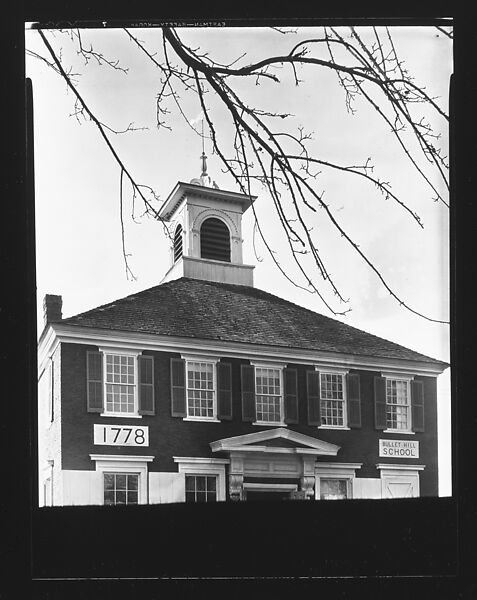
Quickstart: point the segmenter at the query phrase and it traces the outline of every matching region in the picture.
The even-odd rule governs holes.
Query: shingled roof
[[[252,287],[184,278],[180,278],[134,294],[61,321],[65,324],[109,330],[147,333],[168,336],[239,342],[263,345],[409,360],[431,363],[448,366],[444,363],[305,308],[259,289]]]

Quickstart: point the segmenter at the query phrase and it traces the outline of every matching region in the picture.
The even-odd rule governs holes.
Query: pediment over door
[[[263,452],[287,454],[303,454],[336,456],[341,447],[286,428],[282,427],[253,433],[221,439],[210,443],[211,448],[213,452],[222,451],[245,452]]]

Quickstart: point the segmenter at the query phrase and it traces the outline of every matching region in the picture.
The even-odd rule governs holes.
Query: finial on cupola
[[[207,165],[206,161],[207,157],[205,154],[205,150],[204,131],[204,120],[202,119],[202,149],[202,153],[201,157],[202,161],[202,170],[201,177],[206,177],[207,175]]]
[[[204,151],[203,151],[201,156],[202,162],[202,170],[201,177],[206,177],[207,175],[207,164],[206,162],[207,156],[206,156]]]
[[[207,172],[207,157],[205,153],[204,123],[202,119],[202,152],[201,157],[202,165],[201,174],[200,178],[194,178],[189,182],[196,185],[200,185],[206,187],[214,187],[215,189],[219,189],[217,184],[209,176]]]

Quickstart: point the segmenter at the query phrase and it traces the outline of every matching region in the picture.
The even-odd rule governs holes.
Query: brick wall
[[[94,464],[88,455],[92,453],[154,455],[155,459],[149,466],[149,471],[178,471],[172,456],[217,456],[211,453],[209,443],[218,439],[260,431],[269,428],[241,422],[241,395],[240,366],[245,360],[224,357],[222,361],[231,362],[232,371],[233,419],[219,423],[191,422],[171,417],[170,398],[170,359],[181,355],[165,352],[145,352],[154,357],[155,402],[156,412],[155,416],[144,416],[140,419],[103,417],[96,413],[88,413],[86,409],[86,350],[97,350],[97,347],[75,344],[62,344],[63,411],[62,428],[62,469],[94,469]],[[425,432],[412,435],[385,434],[374,429],[374,405],[373,376],[381,374],[367,371],[360,371],[362,425],[361,429],[341,430],[318,429],[307,424],[306,385],[306,368],[302,365],[288,365],[298,369],[299,423],[288,427],[296,431],[341,446],[337,457],[324,457],[325,462],[362,462],[363,466],[357,473],[358,477],[380,477],[379,472],[375,467],[376,463],[426,464],[426,468],[421,474],[421,495],[438,495],[437,466],[437,423],[436,378],[416,377],[424,382],[425,410]],[[149,448],[93,446],[93,427],[95,423],[122,425],[144,425],[149,427]],[[378,441],[381,437],[420,441],[420,459],[379,458],[378,453]]]

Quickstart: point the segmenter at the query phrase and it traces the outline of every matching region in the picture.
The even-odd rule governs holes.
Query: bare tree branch
[[[200,49],[188,47],[172,27],[162,27],[162,36],[157,49],[151,50],[128,29],[123,30],[142,55],[158,69],[159,86],[156,98],[156,123],[158,128],[171,129],[169,116],[178,113],[198,136],[205,136],[187,115],[182,95],[186,93],[195,97],[207,123],[213,151],[244,194],[251,195],[252,181],[263,186],[272,202],[294,268],[299,273],[299,281],[282,264],[277,253],[268,242],[254,206],[254,250],[256,254],[255,235],[259,235],[270,257],[283,276],[294,285],[317,295],[332,314],[344,315],[351,309],[339,310],[324,296],[327,288],[337,302],[346,304],[350,302],[340,291],[326,265],[322,249],[317,246],[310,218],[319,212],[376,276],[383,287],[403,308],[430,321],[445,322],[425,315],[403,300],[385,279],[377,266],[339,223],[317,186],[323,173],[335,171],[355,176],[371,184],[385,200],[392,200],[423,229],[423,223],[417,212],[391,188],[391,183],[376,176],[370,157],[354,165],[344,165],[316,156],[311,150],[312,134],[298,126],[295,134],[280,128],[279,123],[286,122],[291,114],[248,105],[239,91],[238,82],[248,79],[256,84],[278,86],[289,68],[296,86],[300,85],[303,72],[326,70],[336,73],[338,84],[344,91],[346,109],[352,116],[357,113],[359,100],[370,108],[390,131],[400,150],[440,203],[449,206],[433,177],[425,171],[432,170],[448,188],[447,162],[438,145],[439,136],[428,121],[430,113],[447,123],[449,117],[424,88],[414,82],[398,55],[388,28],[372,28],[366,39],[353,27],[347,39],[334,27],[323,27],[323,34],[294,43],[290,51],[243,64],[246,52],[224,64]],[[92,120],[120,168],[121,178],[120,206],[123,253],[127,277],[133,276],[128,264],[124,236],[122,182],[125,174],[132,186],[132,217],[134,221],[136,198],[140,200],[147,214],[159,219],[157,212],[146,195],[157,198],[152,188],[136,183],[105,133],[121,133],[143,129],[130,123],[123,131],[116,130],[94,115],[72,81],[73,75],[66,71],[43,33],[39,32],[53,60],[35,56],[61,75],[75,95],[74,118]],[[126,73],[126,69],[85,43],[78,29],[69,33],[86,65],[91,61]],[[225,142],[220,138],[215,122],[215,104],[226,110],[233,133]],[[326,284],[323,290],[312,279],[315,274]],[[282,34],[296,34],[297,30],[273,29]],[[437,28],[442,34],[452,37],[445,29]]]

